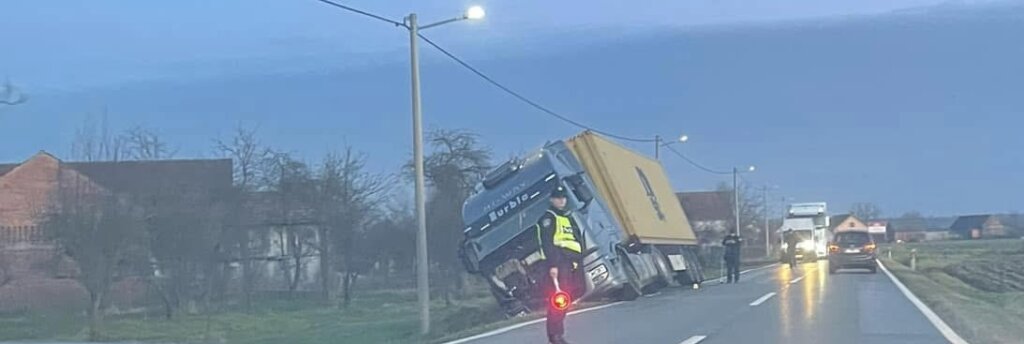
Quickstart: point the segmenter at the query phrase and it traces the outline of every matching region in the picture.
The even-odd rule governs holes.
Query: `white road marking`
[[[687,339],[680,343],[681,344],[695,344],[699,343],[704,340],[708,336],[700,335],[696,335]]]
[[[512,325],[480,334],[444,343],[445,344],[459,344],[466,343],[480,339],[504,333],[527,326],[539,323],[545,321],[545,318],[540,318],[529,321]],[[568,315],[574,315],[611,307],[625,302],[619,301],[611,303],[593,307],[581,309],[569,312]]]
[[[798,282],[803,279],[804,279],[805,276],[801,276],[797,278],[790,281],[789,284],[794,284]]]
[[[776,292],[770,292],[754,301],[749,304],[751,306],[757,306],[763,303],[769,299],[776,295]]]
[[[539,323],[545,321],[544,317],[537,319],[504,327],[480,334],[443,343],[444,344],[461,344],[504,333],[527,326]],[[622,301],[573,311],[568,313],[570,315],[578,314],[593,311],[610,307],[623,303]],[[760,267],[748,269],[740,272],[741,274],[745,274],[756,271],[779,266],[778,262]],[[687,340],[692,340],[699,337],[696,341],[691,343],[697,343],[703,340],[707,336],[694,336]]]
[[[903,284],[879,261],[875,261],[882,270],[892,281],[903,294],[906,297],[919,309],[932,324],[945,338],[953,344],[969,344],[952,329],[936,314],[926,305],[921,301]]]
[[[772,267],[776,267],[780,265],[779,263],[775,263],[771,264],[755,268],[745,270],[740,272],[740,274],[745,274],[756,271]]]

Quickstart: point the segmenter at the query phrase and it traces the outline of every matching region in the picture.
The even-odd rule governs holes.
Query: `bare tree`
[[[331,266],[335,258],[343,264],[338,268],[343,268],[343,304],[349,305],[352,295],[351,290],[359,271],[357,262],[361,256],[356,251],[359,239],[363,237],[365,227],[383,197],[390,180],[384,176],[367,172],[364,156],[354,151],[353,147],[346,147],[342,153],[331,153],[324,158],[320,166],[317,177],[316,200],[314,209],[319,226],[319,236],[320,272],[322,297],[326,302],[332,299],[331,292],[334,288],[332,275],[335,269]],[[334,254],[335,248],[339,250],[338,254]]]
[[[156,160],[172,158],[176,154],[176,150],[169,147],[155,131],[138,126],[125,130],[120,141],[123,142],[127,158],[134,160]]]
[[[436,254],[431,255],[431,260],[438,264],[445,276],[444,282],[446,304],[450,304],[452,294],[456,291],[461,291],[465,281],[461,273],[457,252],[458,244],[462,236],[462,204],[471,192],[473,187],[481,180],[490,167],[490,151],[479,144],[477,135],[470,132],[458,130],[435,130],[429,133],[428,138],[432,150],[425,160],[425,174],[431,190],[427,206],[428,244]]]
[[[75,131],[71,147],[71,158],[80,161],[118,161],[125,157],[123,136],[117,135],[111,135],[108,125],[107,115],[105,111],[100,116],[99,121],[92,115],[87,115],[84,121]]]
[[[8,80],[0,88],[0,105],[6,105],[11,106],[20,104],[25,102],[28,100],[28,96],[19,90]]]
[[[262,170],[260,167],[264,162],[273,157],[273,152],[258,140],[255,129],[238,126],[229,141],[219,139],[214,141],[215,150],[222,155],[233,160],[234,172],[234,184],[243,191],[248,192],[256,191],[260,183]]]
[[[738,197],[739,205],[740,233],[748,243],[752,242],[763,241],[763,223],[764,215],[763,198],[757,190],[751,185],[747,183],[740,183],[739,188]],[[718,184],[717,190],[721,192],[729,192],[730,196],[730,206],[732,203],[732,194],[733,190],[732,185],[723,182]],[[735,231],[735,221],[731,219],[727,223],[727,232],[731,232]],[[734,207],[730,207],[729,214],[734,217],[735,212]]]
[[[363,243],[357,246],[362,251],[361,255],[365,256],[371,263],[380,266],[379,272],[386,280],[390,280],[392,272],[400,270],[411,271],[415,252],[415,232],[416,222],[415,215],[409,204],[402,206],[392,206],[382,212],[367,228]]]
[[[196,304],[202,301],[209,311],[211,298],[216,286],[222,284],[223,265],[227,262],[220,244],[224,225],[224,211],[221,203],[217,201],[211,190],[173,186],[165,186],[157,193],[138,196],[136,203],[145,205],[145,223],[151,238],[150,245],[154,263],[160,273],[153,281],[161,295],[165,305],[165,316],[170,318],[175,310],[187,305],[190,312],[196,311]]]
[[[233,162],[233,171],[234,187],[229,197],[228,220],[231,230],[225,233],[225,242],[229,243],[225,249],[225,254],[235,257],[242,269],[241,286],[246,307],[251,308],[253,292],[258,279],[258,261],[254,258],[260,248],[252,247],[266,242],[250,236],[249,218],[255,213],[253,196],[261,187],[265,180],[262,174],[264,163],[273,157],[272,151],[261,143],[256,136],[256,130],[239,125],[235,130],[233,136],[228,140],[214,140],[214,148],[220,155],[230,158]]]
[[[283,261],[281,267],[288,278],[287,285],[290,292],[297,290],[306,262],[312,257],[316,256],[315,247],[317,239],[314,233],[309,233],[310,227],[318,224],[312,222],[312,203],[315,192],[315,180],[307,164],[294,158],[290,154],[275,152],[272,157],[264,162],[265,173],[263,172],[268,191],[272,193],[278,222],[275,226],[278,234],[281,238],[279,252],[288,256],[288,261]]]
[[[872,203],[868,202],[864,202],[860,203],[855,203],[851,206],[850,210],[850,214],[852,214],[859,219],[865,221],[879,219],[883,214],[882,210],[876,205]]]
[[[57,245],[59,251],[75,261],[79,271],[76,277],[88,292],[90,301],[88,307],[90,339],[99,338],[103,315],[103,307],[111,285],[121,278],[141,271],[145,268],[137,263],[146,261],[146,236],[141,211],[116,195],[108,193],[72,172],[61,171],[59,187],[54,196],[53,208],[43,215],[43,227]]]
[[[923,219],[924,217],[920,211],[915,210],[911,210],[904,213],[900,218],[905,219],[909,219],[914,220]]]

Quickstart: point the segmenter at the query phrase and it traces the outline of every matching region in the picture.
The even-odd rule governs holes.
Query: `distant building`
[[[846,230],[867,230],[868,226],[863,222],[852,214],[844,214],[842,215],[835,215],[830,217],[830,226],[829,230],[834,233]]]
[[[712,242],[722,237],[733,221],[733,210],[732,193],[728,191],[700,191],[698,192],[679,192],[677,196],[692,227],[702,242]]]
[[[1007,236],[1006,228],[999,219],[999,217],[989,214],[977,215],[961,216],[957,218],[950,228],[950,232],[959,237],[965,239],[999,238]]]
[[[870,220],[865,224],[867,225],[869,234],[873,237],[876,242],[885,242],[889,241],[887,231],[889,221],[883,220]]]
[[[316,248],[321,244],[320,223],[316,221],[312,210],[286,198],[279,193],[271,191],[264,191],[251,193],[246,199],[244,210],[246,214],[238,225],[246,229],[249,243],[249,256],[245,257],[258,271],[254,282],[257,290],[272,291],[283,291],[291,289],[293,282],[295,290],[312,290],[319,287],[318,281],[320,274],[320,257]],[[241,278],[241,270],[235,270],[238,275],[232,277]],[[238,267],[245,261],[240,261],[232,267]]]
[[[950,218],[940,217],[903,217],[887,220],[887,239],[894,241],[915,242],[926,241],[947,240],[952,237],[949,230]]]

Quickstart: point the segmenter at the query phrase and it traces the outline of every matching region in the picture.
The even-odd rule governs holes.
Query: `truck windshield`
[[[798,241],[802,241],[806,240],[811,239],[812,235],[813,234],[809,231],[794,231],[790,234],[793,235]]]
[[[535,225],[540,217],[549,207],[548,203],[544,201],[538,201],[531,204],[516,213],[509,216],[498,224],[494,225],[485,233],[477,237],[472,239],[476,243],[476,247],[479,257],[485,257],[489,255],[497,249],[519,235],[524,231],[529,230]],[[548,198],[542,197],[545,201]]]

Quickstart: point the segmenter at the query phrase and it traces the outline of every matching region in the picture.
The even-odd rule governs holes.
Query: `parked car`
[[[877,273],[877,246],[867,231],[851,230],[840,232],[835,234],[833,240],[829,245],[829,273],[832,274],[841,269],[848,269],[852,268],[867,269],[873,273]]]

